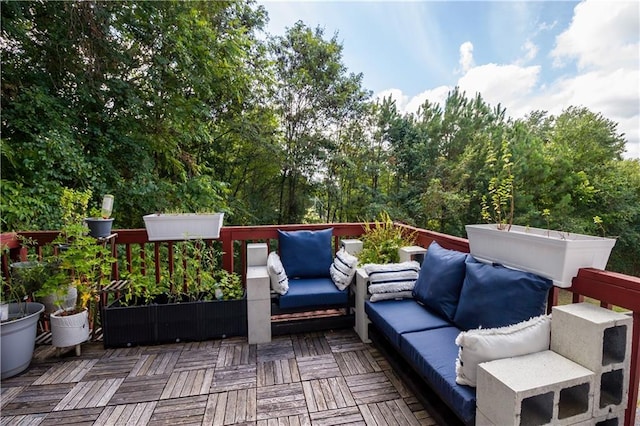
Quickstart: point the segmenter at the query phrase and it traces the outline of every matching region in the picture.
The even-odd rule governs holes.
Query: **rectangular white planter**
[[[186,213],[188,214],[151,214],[143,216],[148,236],[150,241],[163,241],[176,240],[199,239],[214,239],[219,238],[220,230],[222,226],[224,213],[206,214]]]
[[[479,260],[498,263],[514,268],[534,273],[552,280],[557,287],[571,287],[571,281],[581,267],[590,267],[600,269],[605,269],[612,249],[615,244],[615,239],[606,238],[570,233],[513,225],[510,231],[498,230],[495,224],[484,225],[466,225],[466,228],[471,254]]]

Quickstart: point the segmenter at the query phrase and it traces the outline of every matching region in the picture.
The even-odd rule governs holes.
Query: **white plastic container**
[[[189,213],[185,214],[151,214],[143,216],[148,236],[150,241],[190,240],[193,239],[215,239],[219,238],[220,230],[222,226],[223,222],[224,213],[204,214]]]

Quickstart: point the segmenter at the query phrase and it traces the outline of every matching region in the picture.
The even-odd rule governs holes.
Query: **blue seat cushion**
[[[400,345],[400,335],[403,333],[450,326],[452,325],[439,316],[431,312],[412,299],[403,299],[401,300],[394,300],[380,301],[373,303],[369,301],[365,301],[365,311],[369,318],[397,349]]]
[[[465,262],[467,255],[461,252],[445,249],[434,241],[429,247],[413,290],[413,295],[415,299],[436,313],[451,321],[454,317],[465,275]]]
[[[501,265],[480,263],[468,255],[466,263],[466,273],[454,319],[454,324],[463,330],[481,328],[495,328],[515,324],[543,314],[545,310],[548,292],[552,285],[551,280],[530,273],[507,268]]]
[[[476,389],[468,386],[456,384],[456,378],[455,363],[459,348],[454,342],[460,331],[457,327],[448,327],[401,334],[400,351],[413,366],[419,374],[451,409],[458,415],[465,424],[474,424],[476,405]]]
[[[348,289],[343,290],[339,290],[330,278],[302,278],[298,279],[289,279],[289,289],[286,294],[279,297],[279,306],[284,309],[295,308],[300,308],[316,306],[323,306],[347,304],[348,300]]]
[[[281,260],[286,274],[289,279],[294,278],[303,278],[330,277],[330,267],[333,262],[333,251],[332,242],[333,228],[317,231],[299,230],[301,231],[284,231],[278,230],[279,240],[279,251]]]

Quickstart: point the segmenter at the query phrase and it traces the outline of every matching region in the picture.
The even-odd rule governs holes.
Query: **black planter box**
[[[102,310],[103,341],[105,347],[123,347],[184,341],[198,341],[235,336],[247,336],[246,298],[238,300],[218,301],[204,301],[158,304],[135,306],[123,306],[117,301]]]

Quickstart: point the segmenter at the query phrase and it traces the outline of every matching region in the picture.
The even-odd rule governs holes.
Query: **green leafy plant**
[[[241,299],[244,295],[244,289],[239,275],[235,273],[230,273],[222,268],[216,274],[217,280],[215,284],[216,294],[215,292],[216,299],[231,300]]]
[[[398,262],[399,258],[398,250],[402,247],[414,245],[416,237],[415,233],[408,233],[402,229],[395,226],[388,213],[382,212],[380,215],[380,220],[376,220],[373,224],[365,223],[365,233],[360,237],[363,243],[363,248],[358,257],[360,264],[372,263],[379,264]]]
[[[482,209],[481,214],[483,219],[489,223],[495,223],[498,229],[503,230],[510,230],[513,223],[515,205],[514,204],[514,176],[512,171],[513,165],[510,145],[507,140],[503,140],[501,146],[499,153],[492,149],[489,150],[485,163],[486,167],[493,173],[488,185],[488,196],[483,194],[482,201]]]

